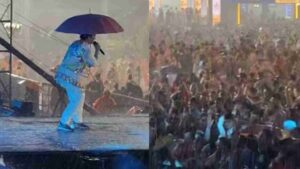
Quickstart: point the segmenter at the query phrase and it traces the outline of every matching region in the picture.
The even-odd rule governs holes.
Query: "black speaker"
[[[22,101],[18,100],[13,100],[11,104],[11,108],[16,111],[15,117],[16,116],[20,116],[25,117],[34,116],[33,109],[33,103],[31,102]]]

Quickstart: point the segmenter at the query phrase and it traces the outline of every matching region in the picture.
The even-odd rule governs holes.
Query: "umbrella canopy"
[[[104,15],[94,14],[86,14],[84,15],[80,15],[72,17],[63,22],[56,30],[58,32],[68,33],[79,34],[103,34],[114,33],[123,32],[123,28],[112,18]]]

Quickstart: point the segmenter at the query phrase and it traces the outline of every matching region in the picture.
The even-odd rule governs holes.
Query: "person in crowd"
[[[109,90],[105,90],[102,96],[96,99],[94,103],[93,102],[93,107],[97,112],[104,113],[110,113],[116,105],[117,105],[115,100],[113,99]]]

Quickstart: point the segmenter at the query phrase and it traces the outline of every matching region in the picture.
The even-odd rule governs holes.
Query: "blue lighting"
[[[114,162],[114,164],[113,169],[146,169],[145,165],[140,161],[134,157],[128,154],[124,154],[122,155],[118,155]]]
[[[291,120],[285,120],[283,123],[283,128],[288,131],[292,131],[293,129],[297,128],[297,123],[295,121]]]

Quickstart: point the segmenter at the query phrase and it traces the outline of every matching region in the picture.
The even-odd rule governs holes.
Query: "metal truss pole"
[[[0,73],[5,73],[9,75],[8,84],[8,86],[6,85],[7,83],[3,83],[3,82],[0,78],[1,84],[2,88],[3,86],[3,91],[5,92],[9,102],[9,106],[11,104],[12,96],[12,76],[11,78],[12,70],[12,60],[13,54],[12,56],[13,34],[13,0],[9,0],[10,2],[7,6],[2,15],[0,19],[0,22],[4,28],[5,31],[9,39],[9,43],[10,47],[5,50],[0,50],[0,52],[7,53],[8,53],[9,61],[8,60],[9,64],[8,70],[0,71]],[[9,30],[8,32],[5,26],[5,23],[9,23]],[[10,14],[9,15],[8,19],[3,19],[6,14]],[[10,10],[9,12],[7,11]]]

